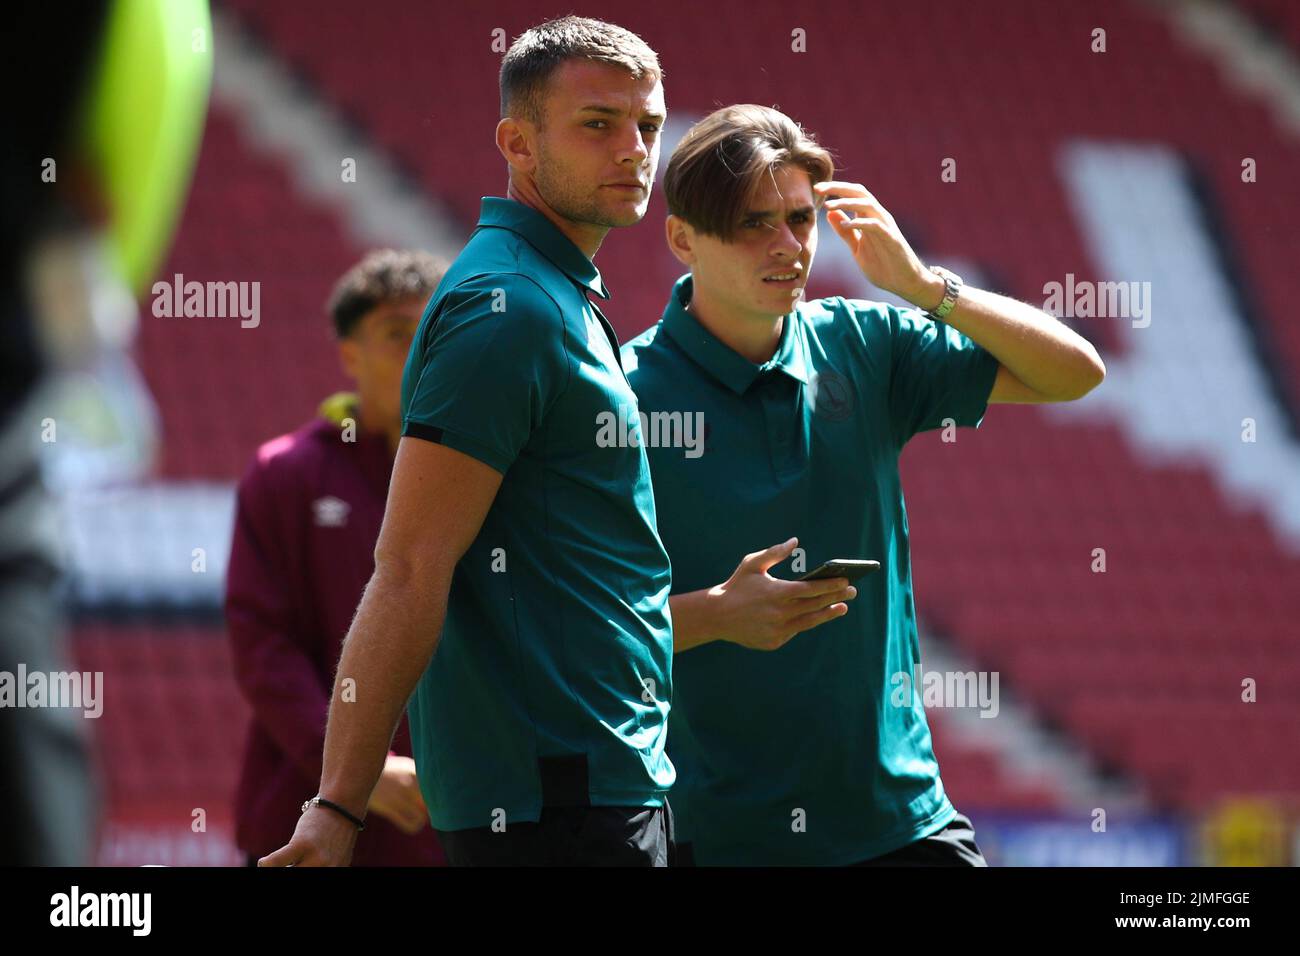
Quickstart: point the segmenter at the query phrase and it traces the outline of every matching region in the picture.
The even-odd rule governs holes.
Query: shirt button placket
[[[798,417],[796,382],[777,369],[766,371],[762,386],[761,399],[771,460],[776,475],[783,476],[799,471],[798,446],[795,440]]]

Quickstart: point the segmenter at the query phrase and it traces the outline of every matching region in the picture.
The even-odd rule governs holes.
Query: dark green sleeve
[[[412,380],[403,408],[403,434],[438,442],[478,459],[504,474],[526,445],[570,377],[564,320],[557,304],[536,283],[524,276],[496,274],[469,279],[448,290],[436,304],[409,371]]]
[[[896,437],[900,446],[917,433],[942,427],[947,418],[959,426],[979,427],[987,408],[987,403],[1000,363],[991,353],[959,331],[914,309],[872,304],[885,321],[875,323],[878,330],[888,330],[889,375],[889,410]]]

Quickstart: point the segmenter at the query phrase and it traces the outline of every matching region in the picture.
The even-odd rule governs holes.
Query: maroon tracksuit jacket
[[[337,395],[322,405],[322,417],[262,445],[239,485],[225,606],[236,679],[253,712],[235,804],[236,840],[242,852],[262,856],[287,844],[294,831],[303,801],[318,793],[328,706],[341,646],[373,569],[373,554],[383,515],[393,460],[384,435],[356,430],[355,441],[344,442],[340,422],[345,406]],[[376,814],[370,813],[354,847],[353,865],[442,865],[445,860],[431,827],[410,837]],[[391,746],[394,754],[412,755],[406,717],[402,718]]]

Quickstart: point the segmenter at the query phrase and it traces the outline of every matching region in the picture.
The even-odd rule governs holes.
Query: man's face
[[[345,372],[355,381],[362,406],[369,409],[374,421],[381,421],[395,427],[400,419],[400,393],[403,371],[411,343],[427,300],[425,296],[412,296],[383,302],[370,310],[355,324],[350,335],[339,343],[340,355]]]
[[[817,244],[816,204],[808,173],[799,166],[781,166],[763,182],[749,209],[742,211],[733,239],[728,242],[693,231],[691,264],[697,296],[703,288],[710,301],[722,305],[731,314],[769,318],[789,313],[807,285]],[[772,279],[776,275],[794,274],[794,279]]]
[[[639,222],[645,215],[659,160],[660,134],[665,118],[664,93],[657,76],[636,79],[619,67],[586,60],[570,60],[561,65],[550,79],[544,98],[545,122],[538,136],[538,164],[533,175],[540,195],[556,213],[572,221],[608,227],[628,226]]]

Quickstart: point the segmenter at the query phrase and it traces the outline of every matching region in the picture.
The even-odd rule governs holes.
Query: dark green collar
[[[594,292],[603,299],[609,299],[609,294],[594,263],[542,213],[515,200],[496,197],[483,197],[478,226],[506,229],[519,235],[578,284]]]
[[[778,369],[801,383],[808,384],[808,364],[806,358],[806,344],[797,311],[793,311],[785,316],[779,345],[772,359],[761,365],[756,365],[727,346],[703,326],[686,309],[693,292],[693,277],[688,273],[676,281],[663,316],[663,328],[691,359],[737,394],[743,394],[757,378],[772,369]]]

